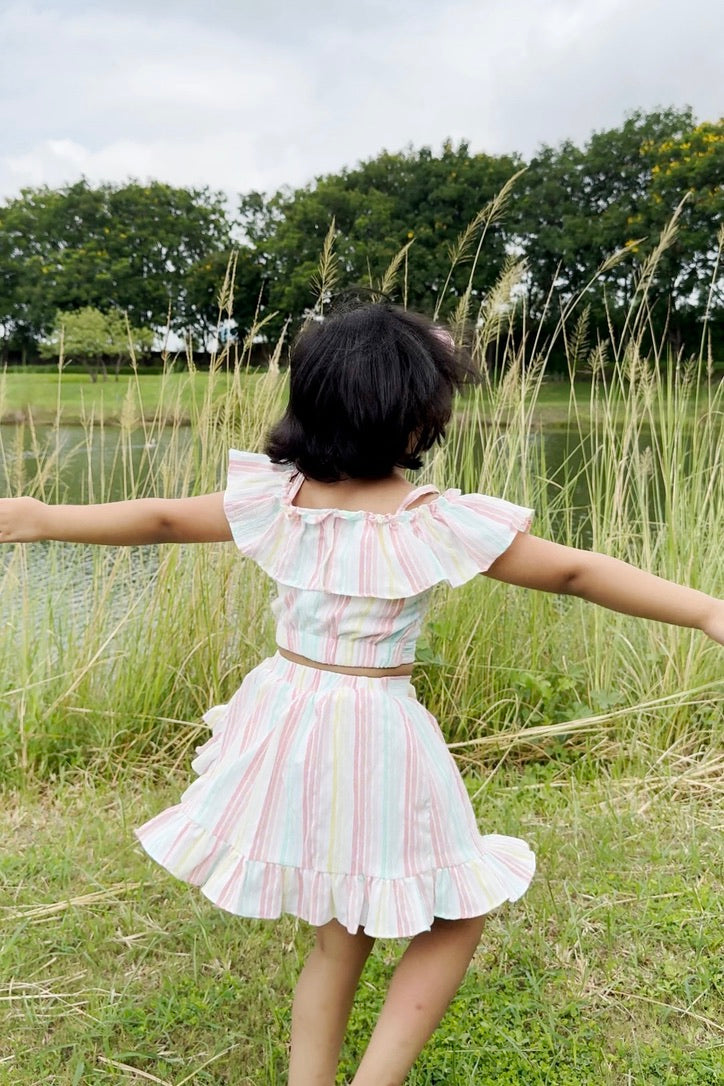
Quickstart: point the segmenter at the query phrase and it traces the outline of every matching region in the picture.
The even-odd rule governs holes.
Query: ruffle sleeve
[[[388,515],[335,509],[307,509],[293,506],[289,496],[293,468],[274,464],[265,455],[231,450],[224,509],[237,547],[277,581],[291,587],[339,594],[393,599],[417,595],[444,581],[458,587],[486,569],[508,548],[518,532],[530,529],[532,510],[495,497],[449,489],[429,503]]]

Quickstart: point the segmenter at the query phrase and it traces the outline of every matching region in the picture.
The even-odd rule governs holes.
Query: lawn
[[[204,373],[190,374],[184,371],[179,373],[142,375],[137,378],[127,374],[93,383],[87,375],[79,373],[64,373],[59,383],[57,373],[30,373],[10,372],[0,376],[0,421],[20,421],[31,417],[36,424],[49,423],[55,421],[59,408],[62,421],[67,424],[80,422],[92,416],[107,422],[119,422],[128,395],[142,404],[145,418],[152,418],[160,404],[173,414],[176,407],[181,417],[189,418],[194,397],[201,397],[208,375]]]
[[[724,972],[722,968],[722,851],[715,765],[697,767],[672,757],[639,772],[594,776],[550,764],[497,772],[487,783],[469,780],[481,827],[524,835],[537,850],[539,870],[527,897],[492,916],[461,991],[409,1079],[410,1086],[646,1086],[713,1086],[724,1081]],[[102,1086],[107,1083],[219,1086],[274,1086],[285,1083],[291,988],[311,941],[308,927],[288,917],[272,923],[229,916],[155,865],[136,844],[132,828],[177,799],[189,778],[182,773],[156,785],[138,770],[110,782],[84,775],[5,794],[1,816],[0,1082],[18,1086]],[[349,1081],[377,1013],[391,969],[404,944],[380,940],[367,966],[353,1014],[338,1082]]]
[[[91,417],[110,423],[119,423],[129,396],[134,404],[140,403],[144,418],[153,419],[160,406],[163,413],[177,420],[189,421],[192,416],[193,404],[203,397],[208,377],[206,372],[141,375],[137,378],[128,374],[93,383],[88,375],[80,373],[64,373],[59,384],[57,373],[23,373],[15,371],[0,375],[0,422],[24,421],[31,418],[35,424],[54,423],[59,410],[63,424],[83,422]],[[539,393],[535,411],[536,421],[550,423],[564,422],[568,416],[570,390],[567,381],[557,380],[544,383]],[[226,386],[226,377],[219,374],[216,396],[223,397]],[[251,371],[243,380],[255,382],[263,375]],[[587,388],[583,386],[582,400],[587,402]]]

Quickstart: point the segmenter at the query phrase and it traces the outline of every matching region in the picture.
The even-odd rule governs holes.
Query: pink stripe
[[[265,758],[272,733],[267,733],[243,774],[219,819],[213,827],[212,831],[215,835],[223,837],[237,819],[239,814],[239,809],[249,781],[253,780]],[[252,703],[253,708],[248,717],[245,731],[237,748],[242,750],[247,741],[253,741],[254,733],[259,722],[266,724],[268,720],[267,702],[272,696],[273,687],[269,687],[268,697],[263,696]],[[230,742],[234,729],[226,727]]]
[[[354,713],[356,721],[356,739],[359,743],[355,765],[359,767],[355,775],[355,799],[356,821],[360,829],[358,835],[354,873],[363,875],[368,870],[371,851],[374,843],[374,830],[379,831],[379,827],[374,826],[371,816],[370,787],[375,787],[369,779],[369,765],[376,753],[375,743],[376,739],[375,731],[370,726],[370,715],[365,692],[355,687],[353,696],[354,700]]]
[[[150,831],[155,832],[159,826],[163,826],[168,821],[173,821],[178,813],[181,809],[181,805],[175,805],[162,812],[153,819],[153,825],[148,827],[146,832]],[[168,856],[172,855],[175,849],[183,839],[186,831],[186,826],[183,826],[169,846],[164,849],[164,855]]]
[[[425,484],[419,486],[408,493],[396,511],[399,513],[406,509],[411,503],[424,494],[431,493],[438,495],[440,494],[438,488],[431,484]]]
[[[404,547],[400,546],[400,543],[397,526],[393,521],[388,537],[402,569],[408,581],[410,589],[418,582],[419,571],[413,568],[408,560]]]
[[[431,831],[431,842],[434,858],[434,866],[438,867],[442,867],[446,865],[441,843],[444,839],[444,835],[439,815],[442,808],[442,798],[436,785],[436,781],[431,778],[430,785],[432,791],[430,815]]]
[[[475,500],[476,495],[467,495],[460,498],[460,504],[471,511],[479,515],[482,511],[486,517],[512,529],[519,523],[518,519],[512,512],[507,510],[485,496],[480,496],[482,500]]]
[[[360,836],[362,847],[358,873],[363,874],[368,871],[372,865],[378,863],[379,849],[379,841],[381,830],[376,814],[375,794],[377,787],[377,781],[370,770],[371,765],[379,764],[379,752],[380,730],[373,718],[372,696],[369,691],[361,690],[358,695],[361,708],[361,797],[362,806],[360,819],[362,827],[369,827]]]
[[[335,659],[338,639],[340,621],[344,618],[346,611],[350,608],[351,598],[344,596],[339,596],[335,601],[331,610],[328,615],[329,634],[325,643],[325,661]]]
[[[291,708],[280,733],[274,756],[274,763],[269,779],[264,803],[249,850],[249,858],[267,860],[267,849],[273,856],[273,843],[271,836],[276,827],[276,821],[284,807],[282,793],[283,777],[287,767],[286,759],[296,733],[299,720],[306,704],[300,699],[297,705]]]
[[[317,813],[316,809],[317,783],[315,770],[319,762],[318,751],[322,728],[314,728],[308,742],[304,761],[303,774],[302,831],[302,858],[301,863],[304,868],[313,868],[315,859],[311,853],[313,829]],[[320,671],[312,678],[311,689],[316,692],[324,672]]]
[[[254,779],[263,762],[266,751],[266,743],[255,754],[249,763],[246,771],[242,776],[219,820],[214,824],[212,832],[216,835],[223,838],[232,827],[238,815],[238,809],[239,803],[246,789],[247,782]]]
[[[402,725],[404,733],[405,745],[405,762],[404,769],[400,768],[404,773],[404,788],[403,811],[408,812],[414,811],[416,806],[416,773],[415,758],[410,739],[410,728],[409,721],[406,716]],[[411,824],[411,820],[403,819],[401,827],[402,831],[402,870],[403,876],[408,876],[413,873],[413,861],[415,853],[414,831]]]
[[[361,723],[358,705],[358,691],[354,689],[354,764],[358,769],[353,778],[352,810],[351,814],[352,826],[352,833],[350,847],[350,867],[351,873],[356,875],[362,873],[360,841],[362,822],[360,811],[361,804],[360,791],[361,766],[362,756],[365,744],[361,740]]]

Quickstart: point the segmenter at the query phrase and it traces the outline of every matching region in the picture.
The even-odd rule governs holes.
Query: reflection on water
[[[87,434],[82,426],[40,427],[31,430],[30,426],[0,425],[0,497],[29,491],[31,480],[43,478],[43,496],[48,502],[81,503],[121,500],[134,483],[142,493],[149,470],[156,470],[170,438],[163,432],[157,440],[147,441],[142,430],[129,436],[118,429],[95,428]],[[108,584],[106,576],[97,577],[104,567],[118,569],[118,549],[57,543],[20,548],[0,546],[0,583],[5,614],[16,614],[24,599],[23,584],[32,583],[33,594],[47,586],[48,596],[63,602],[55,618],[52,607],[43,608],[43,622],[53,621],[70,633],[47,638],[47,645],[66,643],[67,637],[83,633],[90,609],[87,595],[94,582]],[[149,584],[158,567],[158,550],[152,545],[126,548],[122,575],[114,579],[103,609],[111,621],[120,620],[126,612],[132,587]],[[175,440],[191,443],[190,430],[175,434]],[[37,629],[39,637],[52,631]]]
[[[95,427],[87,433],[82,426],[70,425],[57,428],[39,426],[33,429],[27,426],[0,424],[0,497],[10,493],[20,493],[36,475],[44,476],[46,500],[79,503],[90,501],[110,501],[122,499],[134,480],[143,488],[146,473],[159,462],[170,439],[170,430],[148,440],[142,431],[127,434],[118,429]],[[192,444],[191,431],[185,430],[174,434],[176,442]]]
[[[23,492],[38,474],[44,477],[44,498],[51,502],[79,503],[120,500],[131,488],[142,494],[149,472],[156,473],[172,435],[175,442],[186,442],[190,452],[193,439],[191,430],[162,432],[149,442],[142,431],[129,435],[118,429],[96,428],[87,432],[82,426],[38,427],[0,425],[0,495]],[[591,503],[587,473],[582,469],[585,457],[592,455],[578,429],[559,427],[531,432],[528,443],[529,465],[534,475],[543,471],[549,499],[554,503],[564,476],[569,480],[567,499],[573,506],[552,515],[553,536],[558,538],[566,518],[583,527],[582,546],[591,545],[586,536],[586,519]],[[85,610],[84,599],[98,562],[117,559],[116,549],[41,544],[23,549],[22,568],[37,583],[50,585],[81,622]],[[149,578],[156,566],[156,549],[152,547],[128,548],[127,578]],[[7,571],[2,583],[4,605],[17,603],[20,585],[14,571],[6,568],[16,548],[0,548],[0,576]],[[122,585],[115,584],[112,607],[122,612],[124,594]],[[642,432],[639,442],[648,443],[648,437]]]

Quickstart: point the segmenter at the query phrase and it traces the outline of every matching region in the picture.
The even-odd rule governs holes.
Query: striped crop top
[[[416,643],[433,586],[442,581],[457,587],[483,571],[509,546],[518,531],[528,531],[533,511],[497,498],[423,485],[410,492],[396,512],[390,514],[297,507],[292,504],[304,478],[293,466],[272,463],[266,455],[231,449],[224,509],[237,547],[275,580],[279,592],[271,608],[277,621],[276,636],[278,646],[320,662],[352,667],[392,667],[414,661]],[[427,491],[439,496],[410,510],[407,506]]]

